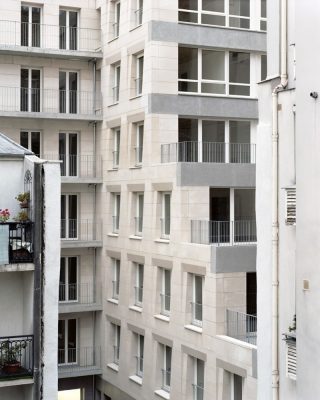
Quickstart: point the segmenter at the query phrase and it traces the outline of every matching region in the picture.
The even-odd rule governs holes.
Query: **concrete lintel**
[[[153,266],[160,267],[168,269],[172,269],[173,267],[173,262],[171,260],[156,258],[152,258],[152,264]]]
[[[181,345],[181,348],[182,352],[187,354],[195,358],[197,358],[205,362],[207,361],[207,354],[199,351],[193,348],[191,348],[185,345]]]
[[[145,256],[138,255],[136,254],[128,253],[127,256],[128,261],[131,261],[137,263],[144,264],[145,262]]]
[[[199,275],[206,275],[206,273],[207,271],[205,266],[198,266],[198,265],[182,263],[182,269],[185,273],[186,272]]]
[[[218,358],[216,360],[216,364],[217,368],[221,368],[232,373],[240,376],[244,378],[248,377],[247,376],[247,372],[246,370],[235,365],[225,361]]]
[[[168,338],[164,337],[161,335],[154,333],[152,334],[154,339],[158,342],[164,345],[172,347],[173,345],[173,340]]]
[[[141,328],[130,323],[127,323],[128,329],[140,335],[145,335],[145,329]]]

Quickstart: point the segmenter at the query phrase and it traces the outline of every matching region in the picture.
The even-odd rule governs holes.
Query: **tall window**
[[[170,237],[171,225],[171,193],[169,192],[163,192],[162,195],[162,207],[161,228],[161,238],[165,239],[169,239]]]
[[[119,231],[120,212],[120,205],[121,197],[120,193],[114,193],[113,196],[113,218],[112,216],[113,222],[113,233],[118,233]]]
[[[29,112],[40,112],[41,102],[41,72],[39,69],[27,68],[21,68],[20,77],[20,111]]]
[[[139,236],[140,237],[142,236],[143,224],[144,203],[144,193],[137,193],[135,194],[136,202],[136,207],[135,226],[135,236]]]
[[[114,5],[114,14],[113,31],[113,37],[116,38],[119,36],[120,20],[120,12],[121,10],[120,1],[116,1]]]
[[[203,280],[202,276],[197,275],[193,275],[193,297],[191,305],[192,311],[192,324],[197,326],[202,327],[203,315],[202,316],[203,312],[202,306],[203,302],[202,295],[203,297],[202,291],[203,287],[202,289]]]
[[[140,95],[142,94],[143,80],[143,75],[144,61],[144,57],[143,55],[140,55],[136,56],[136,76],[135,80],[136,96]]]
[[[41,151],[40,132],[34,131],[21,131],[20,134],[20,144],[27,149],[31,150],[36,155],[40,158]]]
[[[58,364],[77,364],[77,319],[64,319],[58,321]]]
[[[59,158],[62,162],[61,167],[61,176],[67,176],[74,177],[78,175],[78,133],[67,133],[59,132]]]
[[[120,260],[118,259],[112,258],[113,277],[112,286],[112,298],[117,300],[119,299],[120,281]]]
[[[143,16],[143,0],[137,0],[137,7],[135,11],[135,25],[138,26],[142,24]]]
[[[171,270],[163,268],[161,268],[161,291],[160,295],[161,299],[161,314],[166,316],[170,316],[171,302]]]
[[[243,398],[243,389],[242,391],[243,378],[240,376],[236,374],[231,374],[231,400],[242,400]]]
[[[143,297],[143,290],[144,270],[144,265],[142,264],[136,263],[135,266],[135,306],[142,307]]]
[[[261,0],[261,4],[260,21],[260,30],[265,31],[267,30],[267,0]]]
[[[113,363],[117,365],[119,365],[120,351],[120,343],[121,327],[118,325],[112,323],[111,326],[112,326],[113,342]]]
[[[72,239],[74,240],[78,238],[78,196],[71,194],[62,194],[61,197],[61,239]]]
[[[113,81],[114,83],[112,89],[113,102],[114,104],[119,102],[120,86],[120,76],[121,70],[120,63],[113,65],[113,75],[114,73]]]
[[[21,46],[36,47],[40,47],[41,23],[41,8],[35,6],[23,5],[21,7]]]
[[[60,257],[60,270],[59,293],[59,302],[70,302],[78,300],[78,268],[77,257]]]
[[[144,336],[139,334],[136,334],[137,346],[136,365],[136,376],[140,377],[141,379],[143,376],[144,356]]]
[[[143,157],[143,153],[144,135],[144,125],[143,123],[140,123],[136,124],[136,137],[135,156],[135,165],[137,166],[141,166]]]
[[[64,10],[59,10],[59,45],[60,49],[69,50],[78,50],[78,12],[74,11]]]
[[[119,167],[120,146],[120,132],[121,132],[119,127],[113,129],[113,144],[114,142],[113,151],[113,168],[116,169]]]
[[[170,392],[171,382],[171,366],[172,352],[172,348],[168,346],[164,345],[163,346],[163,359],[162,380],[162,389],[168,392]]]
[[[204,361],[201,360],[197,358],[194,358],[194,382],[192,386],[193,386],[193,400],[203,400],[204,396]]]
[[[67,113],[76,114],[78,111],[78,73],[70,71],[59,71],[59,113]]]

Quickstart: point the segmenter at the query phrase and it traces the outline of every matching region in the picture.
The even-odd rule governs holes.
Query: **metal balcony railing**
[[[94,92],[74,90],[65,91],[64,90],[33,88],[0,86],[0,111],[7,112],[29,112],[42,113],[65,114],[73,114],[91,116],[101,115],[101,95],[99,94],[94,95]]]
[[[79,155],[51,154],[44,154],[43,157],[44,159],[53,160],[58,160],[62,161],[61,166],[61,177],[80,178],[101,178],[103,169],[102,164],[102,157],[97,155],[87,155],[83,154]]]
[[[143,378],[143,357],[137,356],[135,356],[136,360],[136,376],[141,377],[139,378]]]
[[[170,234],[171,224],[170,218],[162,218],[160,219],[161,229],[161,238],[164,239],[168,239],[170,238]]]
[[[42,49],[59,50],[84,51],[99,51],[101,48],[101,30],[99,29],[72,27],[15,21],[0,20],[0,45],[11,47],[19,46],[28,47],[33,47]]]
[[[257,316],[251,315],[236,311],[227,309],[226,312],[226,335],[233,338],[255,345],[257,341]]]
[[[192,325],[199,326],[197,327],[202,327],[203,313],[203,307],[202,303],[192,302],[191,303],[191,310],[192,322],[191,320]]]
[[[34,351],[34,339],[33,335],[20,335],[22,336],[0,337],[0,380],[10,380],[14,378],[33,377],[34,361],[33,355]]]
[[[256,160],[256,145],[248,143],[235,143],[213,142],[179,142],[177,143],[161,144],[161,162],[164,163],[178,162],[213,163],[226,163],[249,164],[255,164]]]
[[[112,281],[112,298],[118,300],[119,298],[119,294],[120,282],[119,280],[116,280]]]
[[[29,263],[33,263],[33,226],[34,226],[32,222],[7,222],[0,224],[0,264]]]
[[[219,246],[226,245],[224,246],[243,245],[256,243],[257,239],[256,232],[256,223],[255,219],[249,219],[248,220],[224,221],[191,220],[191,243],[206,244],[213,244]]]
[[[141,307],[142,306],[143,296],[143,287],[136,287],[138,286],[134,287],[135,293],[135,306]]]
[[[135,223],[135,236],[141,237],[142,236],[143,224],[143,217],[136,216],[138,217],[134,217]]]
[[[169,316],[170,314],[170,310],[171,296],[163,293],[160,293],[160,297],[161,307],[160,312],[162,315]]]
[[[68,219],[61,219],[61,240],[86,241],[98,241],[102,240],[102,226],[101,221],[97,222],[93,222],[92,220],[86,219],[88,220]]]
[[[58,364],[59,372],[80,372],[83,370],[87,370],[101,368],[101,349],[98,345],[98,347],[92,347],[58,348]]]
[[[163,369],[161,370],[162,374],[162,389],[168,392],[170,392],[171,380],[171,369]]]
[[[61,284],[59,286],[59,303],[75,303],[85,305],[95,304],[99,301],[101,292],[99,284],[92,283],[83,283]]]
[[[196,384],[192,384],[193,390],[193,400],[203,400],[204,394],[204,390],[203,386],[201,386]]]

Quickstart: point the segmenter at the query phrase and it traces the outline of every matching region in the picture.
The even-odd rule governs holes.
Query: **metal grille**
[[[286,191],[286,224],[291,225],[295,225],[296,223],[296,189],[295,187],[293,188],[287,188]]]

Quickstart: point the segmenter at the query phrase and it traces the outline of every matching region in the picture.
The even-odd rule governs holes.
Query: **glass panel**
[[[60,10],[59,13],[59,48],[62,49],[66,49],[66,40],[67,34],[66,29],[67,20],[66,22],[67,16],[67,14],[65,10]]]
[[[225,84],[206,83],[202,83],[201,86],[201,92],[204,93],[221,94],[225,94],[226,92],[226,88]]]
[[[179,8],[181,9],[194,10],[198,10],[198,0],[179,0]]]
[[[194,279],[195,279],[195,302],[198,304],[202,304],[202,277],[197,275],[196,275]]]
[[[204,361],[199,359],[197,359],[197,366],[196,364],[197,372],[197,380],[196,384],[201,387],[203,388],[204,386]]]
[[[260,30],[265,31],[267,30],[267,22],[265,21],[260,21]]]
[[[139,195],[138,198],[138,218],[139,216],[142,220],[143,216],[144,200],[144,195]]]
[[[164,197],[164,216],[165,232],[163,232],[167,235],[170,235],[170,227],[171,209],[171,195],[169,194],[165,194]]]
[[[238,83],[245,83],[250,84],[250,53],[229,52],[229,82]]]
[[[191,12],[187,12],[179,11],[179,20],[180,22],[184,22],[197,23],[198,21],[198,14],[196,13]]]
[[[68,156],[69,166],[69,176],[77,176],[77,172],[78,168],[77,166],[78,162],[77,156],[78,152],[78,135],[74,133],[68,135],[69,141],[69,152]]]
[[[242,18],[230,17],[229,19],[229,23],[230,27],[232,27],[244,29],[250,29],[250,20],[248,19]]]
[[[261,0],[261,18],[266,18],[267,16],[267,11],[266,0]]]
[[[73,11],[69,11],[69,49],[72,50],[77,50],[77,35],[78,17],[78,13]]]
[[[250,133],[250,121],[230,121],[230,153],[229,158],[231,163],[251,163],[251,156]]]
[[[165,375],[165,385],[168,387],[170,387],[171,383],[171,362],[172,352],[172,348],[168,346],[165,346],[165,369],[167,373]]]
[[[179,79],[188,79],[197,80],[198,78],[198,50],[193,48],[179,47]]]
[[[27,149],[28,149],[29,144],[28,141],[28,132],[24,131],[23,131],[21,132],[20,133],[20,145]]]
[[[214,162],[221,163],[225,162],[225,148],[224,144],[225,138],[225,121],[212,121],[202,120],[202,162]]]
[[[235,374],[233,375],[234,381],[234,388],[233,399],[236,400],[242,400],[242,377]]]
[[[66,362],[65,351],[65,320],[59,320],[58,323],[58,362],[59,364],[63,364]]]
[[[143,335],[139,335],[139,342],[140,340],[139,347],[140,352],[139,356],[143,358],[144,354],[144,337]]]
[[[232,15],[236,15],[250,17],[250,0],[229,0],[229,14]]]
[[[202,50],[202,79],[211,80],[216,80],[225,81],[225,53],[220,51]]]
[[[225,26],[226,24],[226,20],[225,16],[219,15],[214,15],[202,13],[201,16],[201,23],[203,24],[219,26]]]
[[[21,6],[21,46],[28,46],[29,44],[29,7],[25,6]]]
[[[68,260],[68,285],[69,283],[68,290],[68,296],[69,296],[68,300],[72,301],[77,300],[78,296],[77,279],[77,258],[75,257],[69,257]]]
[[[76,319],[72,319],[68,320],[68,362],[71,363],[75,363],[77,354],[76,355],[77,340],[76,321]]]
[[[40,132],[31,132],[31,151],[35,153],[35,155],[39,156],[40,158]]]
[[[66,280],[66,267],[65,263],[66,261],[65,257],[61,257],[60,260],[60,274],[59,285],[60,283],[59,292],[59,301],[65,301],[66,299],[66,286],[65,288]]]
[[[68,220],[69,226],[69,238],[77,238],[77,195],[70,195],[68,196],[69,216],[69,222]]]
[[[235,221],[247,220],[251,220],[255,218],[255,189],[234,189],[234,211]]]
[[[196,82],[180,82],[182,81],[178,82],[178,90],[182,92],[194,92],[194,93],[198,92],[198,83]]]
[[[166,269],[164,269],[164,289],[165,301],[164,299],[165,310],[169,311],[170,309],[170,305],[171,297],[170,299],[171,293],[171,271]]]
[[[267,77],[267,55],[261,55],[261,80],[265,80]]]
[[[202,0],[202,9],[206,11],[210,11],[224,13],[224,0]]]
[[[139,125],[138,128],[138,162],[141,163],[142,163],[143,149],[143,141],[144,129],[144,125]]]
[[[65,195],[61,195],[61,238],[66,238],[66,201],[66,197]]]
[[[66,72],[64,71],[60,71],[59,74],[59,109],[60,113],[66,113],[66,77],[67,79]]]
[[[40,47],[40,23],[41,13],[41,9],[37,7],[32,7],[32,46],[35,47]]]
[[[233,84],[229,86],[229,94],[232,95],[246,96],[250,96],[250,88],[251,87],[247,86],[236,85]]]
[[[31,111],[34,112],[39,112],[40,110],[40,70],[32,70],[31,75]]]
[[[74,114],[77,113],[77,92],[78,80],[78,76],[77,72],[69,72],[69,112]]]
[[[64,133],[59,133],[59,160],[61,160],[63,162],[59,165],[61,165],[61,175],[64,176],[66,175],[66,152],[67,154],[66,147],[66,134]]]
[[[29,107],[29,92],[28,88],[29,82],[29,70],[27,69],[21,69],[20,76],[20,82],[21,90],[20,88],[21,93],[20,94],[20,110],[23,111],[28,111]]]
[[[198,162],[198,120],[194,119],[179,119],[179,132],[178,159],[179,162]]]

